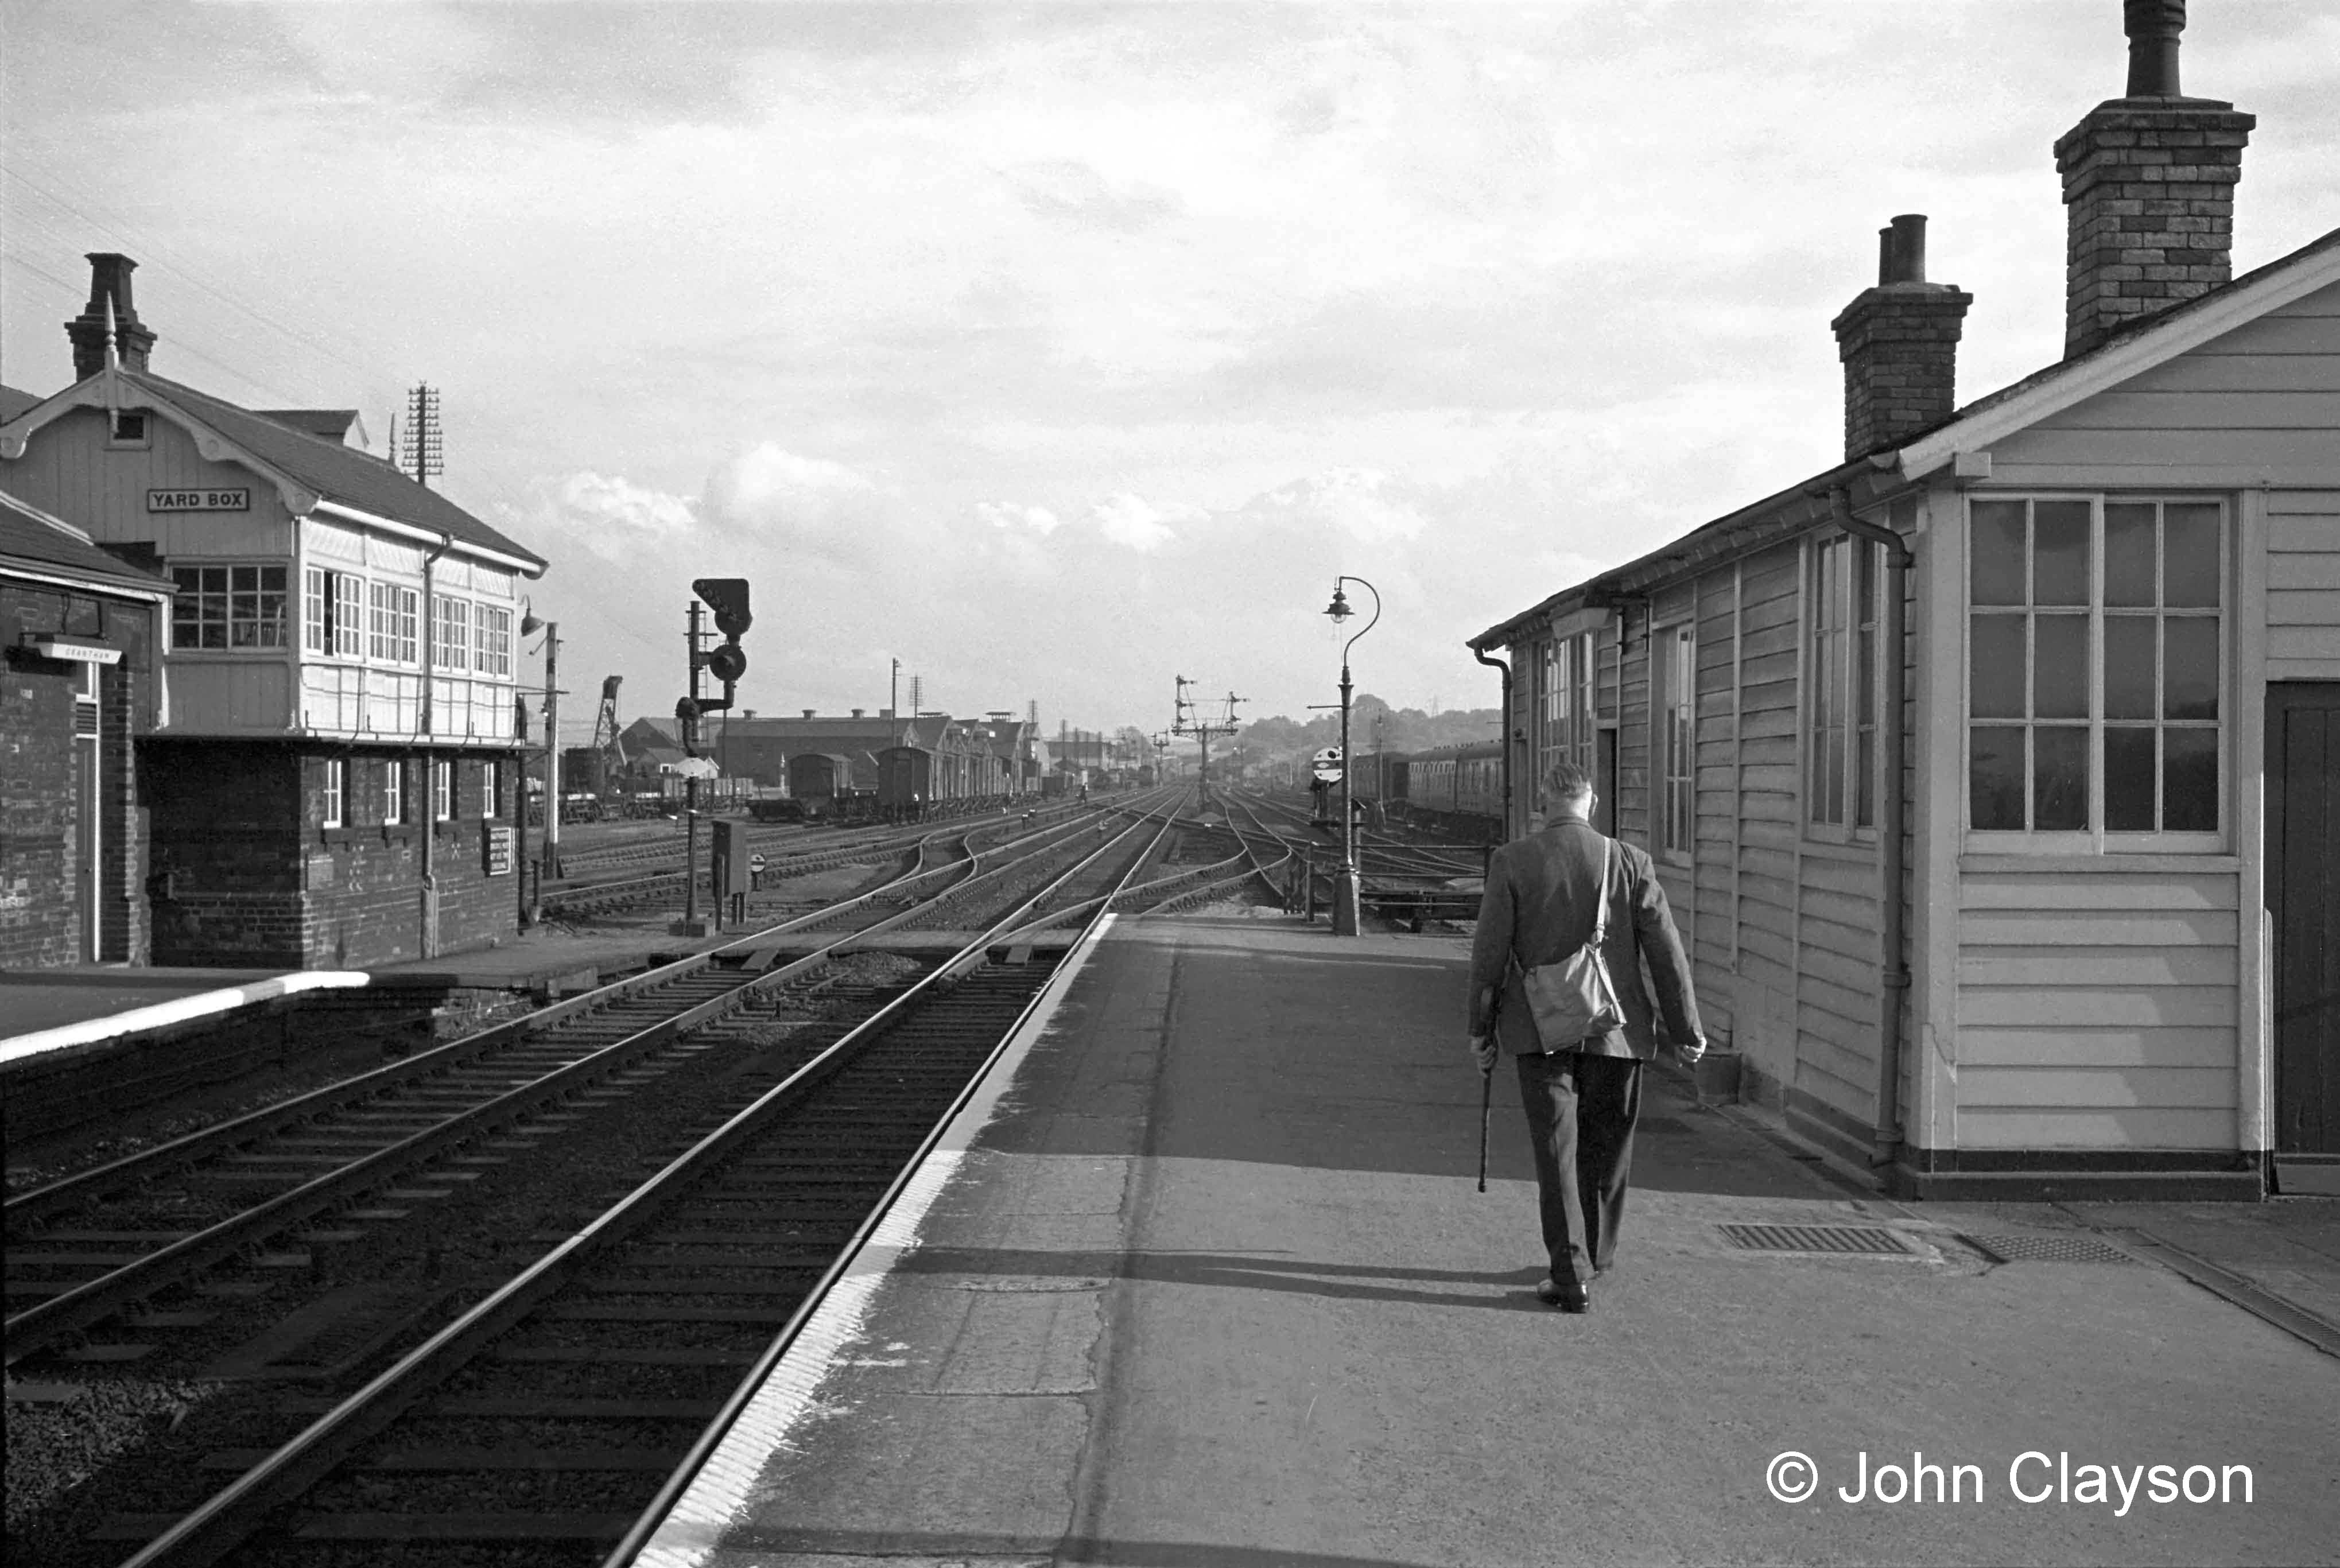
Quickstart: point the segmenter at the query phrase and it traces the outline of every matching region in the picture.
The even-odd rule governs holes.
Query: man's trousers
[[[1538,1180],[1542,1226],[1552,1277],[1557,1283],[1589,1282],[1595,1269],[1611,1265],[1626,1202],[1633,1133],[1640,1108],[1642,1063],[1636,1059],[1571,1053],[1519,1055],[1516,1058]]]

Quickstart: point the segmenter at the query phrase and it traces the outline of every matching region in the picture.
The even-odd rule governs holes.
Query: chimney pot
[[[124,369],[144,372],[156,334],[140,323],[133,304],[131,274],[138,263],[120,253],[86,253],[92,270],[91,296],[81,315],[64,324],[74,351],[75,381],[86,380],[105,366],[107,307],[111,300],[117,352]]]
[[[802,710],[802,717],[806,719],[811,719],[815,718],[817,710],[808,708]]]
[[[2179,73],[2180,35],[2186,23],[2185,0],[2124,0],[2124,22],[2129,49],[2127,97],[2180,97]]]
[[[863,719],[866,715],[866,710],[859,708],[854,708],[850,710],[851,717],[857,719]]]

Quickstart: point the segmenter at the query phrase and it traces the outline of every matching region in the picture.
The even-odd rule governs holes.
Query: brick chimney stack
[[[1903,213],[1879,231],[1879,283],[1858,295],[1832,323],[1845,373],[1845,452],[1848,460],[1892,445],[1948,417],[1954,410],[1955,356],[1963,318],[1974,297],[1951,285],[1925,281],[1925,215]]]
[[[123,368],[144,372],[156,334],[140,323],[132,302],[131,273],[138,263],[126,255],[113,253],[86,253],[92,266],[92,292],[83,314],[64,324],[73,346],[75,382],[84,380],[103,368],[105,361],[106,304],[111,298],[120,359]]]
[[[2231,103],[2184,97],[2179,88],[2178,36],[2186,23],[2185,0],[2125,0],[2125,27],[2130,43],[2127,96],[2101,104],[2055,144],[2068,215],[2067,358],[2087,353],[2127,324],[2230,282],[2234,192],[2254,115],[2235,112]]]

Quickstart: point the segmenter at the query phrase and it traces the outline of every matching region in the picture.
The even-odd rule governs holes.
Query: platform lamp
[[[1373,596],[1374,609],[1372,619],[1344,644],[1340,681],[1343,861],[1336,874],[1334,895],[1333,932],[1335,936],[1356,936],[1360,929],[1360,888],[1355,850],[1350,734],[1352,684],[1349,653],[1354,643],[1376,624],[1382,609],[1377,590],[1370,582],[1357,576],[1339,575],[1331,604],[1324,612],[1339,630],[1353,613],[1342,586],[1353,581]]]

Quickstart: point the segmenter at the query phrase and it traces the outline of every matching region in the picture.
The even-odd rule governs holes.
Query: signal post
[[[674,708],[686,755],[686,809],[685,908],[682,918],[669,928],[673,936],[707,936],[709,926],[699,918],[697,902],[697,829],[701,771],[712,767],[699,752],[699,718],[706,712],[729,710],[733,705],[738,683],[748,665],[738,640],[751,625],[750,584],[745,579],[699,579],[691,584],[697,598],[688,606],[689,691]],[[746,862],[744,834],[719,833],[718,847],[736,867],[719,863],[713,869],[713,892],[717,900],[713,924],[720,928],[723,894],[739,888]],[[702,650],[702,600],[713,610],[717,629],[725,640],[712,650]],[[702,672],[710,672],[724,684],[724,695],[719,701],[702,697]]]

